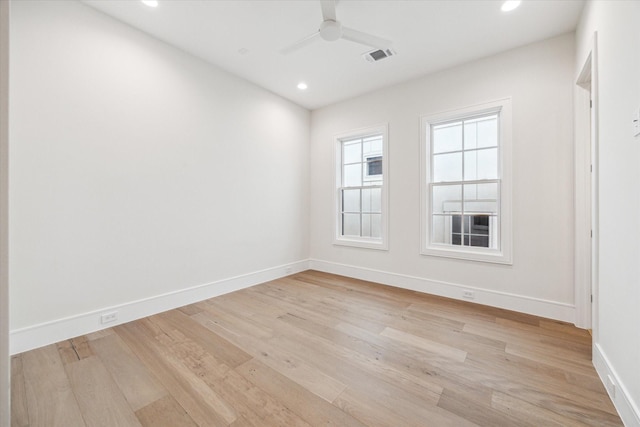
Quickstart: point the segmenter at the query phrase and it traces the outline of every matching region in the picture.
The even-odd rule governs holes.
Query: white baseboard
[[[106,307],[93,311],[15,330],[10,332],[10,351],[12,355],[57,342],[121,324],[214,297],[249,287],[308,269],[308,260],[303,260],[205,284],[115,306]],[[106,324],[101,324],[101,315],[117,311],[117,321]]]
[[[321,271],[374,282],[405,289],[491,306],[563,321],[571,323],[575,322],[575,309],[574,305],[513,294],[440,281],[424,278],[330,262],[313,259],[309,259],[309,269]],[[462,297],[463,290],[473,290],[475,298],[471,301]]]
[[[621,380],[602,349],[598,343],[594,343],[592,357],[595,368],[625,426],[630,427],[640,427],[640,410],[637,403],[633,399],[625,385]],[[608,377],[612,378],[615,385],[615,392],[610,389]]]
[[[462,290],[473,290],[475,295],[473,302],[564,321],[573,322],[575,317],[575,307],[571,305],[550,301],[423,278],[312,259],[300,261],[205,284],[115,306],[110,306],[89,312],[11,331],[10,336],[10,353],[15,354],[138,319],[255,285],[309,269],[313,269],[401,288],[462,300]],[[117,321],[106,324],[101,324],[101,315],[117,311]]]

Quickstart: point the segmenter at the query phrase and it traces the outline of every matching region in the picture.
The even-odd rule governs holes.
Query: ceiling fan
[[[336,19],[336,11],[335,0],[320,0],[323,19],[318,30],[291,45],[280,50],[281,54],[288,54],[298,50],[320,39],[327,41],[334,41],[342,39],[379,49],[386,49],[390,47],[392,42],[388,40],[362,32],[344,26]]]

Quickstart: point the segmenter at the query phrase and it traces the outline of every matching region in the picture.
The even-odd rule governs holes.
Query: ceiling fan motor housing
[[[322,39],[326,41],[334,41],[339,39],[342,35],[342,26],[339,22],[332,20],[326,20],[321,23],[319,30],[319,33]]]

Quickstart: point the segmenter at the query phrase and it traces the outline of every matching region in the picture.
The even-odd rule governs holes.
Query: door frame
[[[8,255],[9,245],[8,233],[9,229],[8,217],[9,189],[8,183],[9,117],[9,103],[8,99],[9,91],[9,31],[10,1],[0,1],[0,427],[10,427],[10,397],[11,393],[10,382],[11,363],[9,345],[9,277],[8,273],[9,261]]]
[[[599,205],[598,188],[599,163],[598,158],[598,115],[597,32],[594,32],[583,66],[576,80],[575,95],[575,141],[574,162],[575,182],[574,197],[575,231],[574,240],[575,246],[574,265],[576,326],[592,330],[594,341],[598,337],[598,264],[599,232],[598,209]]]

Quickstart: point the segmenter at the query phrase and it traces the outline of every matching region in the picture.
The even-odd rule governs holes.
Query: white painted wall
[[[8,156],[9,134],[8,129],[9,121],[8,100],[9,78],[8,74],[9,68],[9,37],[10,3],[3,0],[0,4],[0,427],[10,427],[10,369],[9,346],[9,293],[8,270]]]
[[[575,72],[576,77],[587,56],[595,31],[597,31],[597,43],[599,156],[599,307],[596,340],[594,344],[594,360],[601,376],[611,375],[619,383],[614,402],[627,426],[640,426],[640,375],[638,365],[640,361],[640,235],[640,192],[636,184],[640,181],[640,137],[633,138],[631,128],[633,111],[640,107],[640,2],[593,1],[587,4],[578,28],[576,41],[577,49]]]
[[[330,106],[312,112],[311,161],[311,266],[457,298],[462,298],[462,290],[455,285],[476,288],[476,301],[567,320],[574,321],[573,254],[573,100],[574,36],[569,34],[500,54]],[[419,255],[420,241],[419,117],[496,100],[512,97],[513,119],[513,266],[448,259]],[[336,134],[379,123],[389,123],[390,177],[384,177],[390,185],[390,251],[376,251],[332,245],[334,177],[333,138]]]
[[[13,2],[11,37],[11,176],[10,223],[12,331],[17,332],[108,307],[121,305],[308,259],[308,146],[310,114],[306,110],[79,3],[64,1]]]

